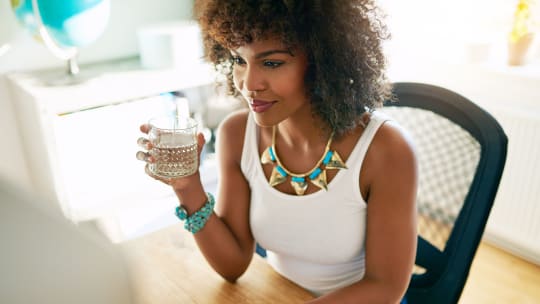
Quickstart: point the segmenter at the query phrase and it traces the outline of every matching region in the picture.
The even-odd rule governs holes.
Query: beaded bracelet
[[[215,203],[215,199],[211,193],[207,192],[206,194],[208,199],[204,206],[190,216],[187,215],[187,212],[184,207],[180,206],[176,207],[176,215],[180,220],[184,221],[184,228],[194,234],[201,230],[205,225],[213,211]]]

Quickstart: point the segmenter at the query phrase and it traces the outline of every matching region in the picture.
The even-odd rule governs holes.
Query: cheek
[[[281,91],[289,95],[295,95],[296,97],[305,95],[305,92],[304,75],[299,73],[294,75],[294,77],[292,77],[280,83]]]
[[[290,76],[287,82],[282,85],[286,86],[291,93],[293,92],[297,94],[304,95],[305,93],[305,77],[307,64],[302,62],[296,65],[295,68],[290,71]]]

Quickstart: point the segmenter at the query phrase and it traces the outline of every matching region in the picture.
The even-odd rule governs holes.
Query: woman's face
[[[294,115],[311,115],[310,105],[306,95],[304,80],[307,64],[306,54],[299,50],[292,51],[277,40],[271,39],[258,41],[245,45],[231,51],[234,63],[233,76],[235,87],[247,101],[257,123],[262,126],[272,126]]]

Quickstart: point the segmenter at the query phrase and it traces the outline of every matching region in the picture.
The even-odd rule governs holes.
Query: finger
[[[148,124],[143,124],[141,125],[140,126],[140,131],[146,134],[148,134],[148,133],[150,129],[150,125]]]
[[[150,140],[146,139],[148,138],[141,137],[137,139],[137,144],[142,148],[148,150],[150,150],[152,147]]]
[[[136,154],[136,158],[139,160],[144,161],[148,163],[152,163],[154,161],[153,157],[147,152],[139,151]]]

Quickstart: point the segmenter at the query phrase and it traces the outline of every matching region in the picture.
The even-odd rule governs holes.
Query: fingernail
[[[146,153],[141,151],[138,151],[136,154],[136,158],[139,160],[144,161],[146,160]]]

